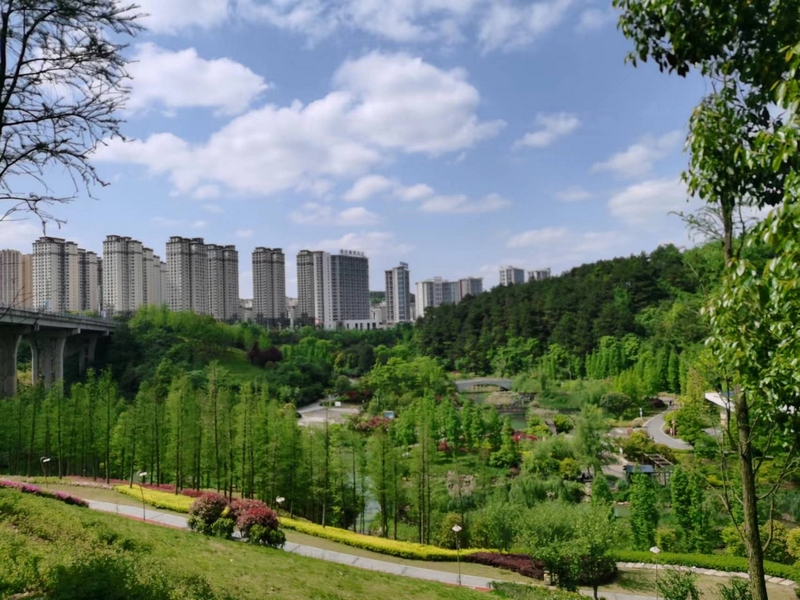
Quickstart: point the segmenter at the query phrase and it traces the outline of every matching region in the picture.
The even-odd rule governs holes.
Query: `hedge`
[[[662,552],[656,556],[650,552],[636,551],[626,551],[616,550],[611,553],[618,562],[623,562],[673,565],[706,569],[712,569],[725,572],[737,572],[748,573],[748,567],[746,558],[720,554],[709,555],[701,554],[685,554]],[[788,579],[800,583],[800,569],[790,566],[765,560],[764,565],[766,575]]]
[[[143,489],[139,486],[135,484],[131,488],[128,484],[115,486],[113,490],[141,501],[143,494],[145,503],[154,507],[184,513],[188,513],[190,507],[194,499],[184,495],[178,495],[147,489]]]
[[[23,483],[6,480],[0,480],[0,488],[7,489],[12,489],[20,492],[60,501],[66,504],[85,508],[89,506],[88,502],[75,496],[58,491],[54,492],[49,490],[44,490],[28,483]]]
[[[457,551],[453,550],[410,542],[397,541],[378,537],[355,533],[347,530],[331,527],[326,527],[306,521],[282,517],[279,522],[283,528],[294,530],[305,534],[330,540],[361,549],[402,558],[432,561],[455,561],[457,557]],[[463,556],[480,552],[490,552],[482,549],[463,549],[460,554]]]

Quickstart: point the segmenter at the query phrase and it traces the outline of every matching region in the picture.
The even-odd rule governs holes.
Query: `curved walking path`
[[[346,553],[323,549],[291,542],[286,542],[283,549],[288,552],[311,558],[394,575],[454,585],[459,585],[458,575],[454,573],[429,569],[368,558]],[[88,500],[91,509],[138,519],[143,519],[154,524],[188,530],[188,518],[127,505]],[[503,580],[469,575],[461,575],[461,586],[484,590],[491,589],[492,582]],[[633,595],[603,591],[602,596],[608,600],[656,600],[649,596]],[[695,569],[698,574],[712,576],[749,578],[746,573],[732,573],[706,569]],[[655,569],[657,565],[642,563],[620,563],[616,565],[621,569]],[[768,576],[767,582],[788,587],[795,587],[794,581]],[[662,565],[658,568],[686,569],[686,567]],[[592,596],[591,590],[580,590],[583,595]]]
[[[667,415],[672,411],[668,410],[649,419],[644,425],[649,435],[656,443],[664,445],[674,450],[682,451],[691,450],[692,446],[686,442],[680,439],[672,437],[664,433],[663,429],[665,425],[665,415]]]

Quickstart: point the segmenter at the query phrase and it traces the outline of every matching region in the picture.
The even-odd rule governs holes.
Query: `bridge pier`
[[[84,375],[89,367],[94,365],[96,348],[98,339],[97,335],[92,335],[80,334],[69,338],[65,352],[65,356],[77,355],[79,375]]]
[[[17,392],[17,354],[20,342],[24,331],[20,329],[6,328],[8,329],[0,329],[0,398],[9,398],[15,396]]]
[[[63,380],[65,348],[66,342],[71,332],[67,331],[47,332],[38,331],[30,340],[32,352],[32,376],[33,384],[43,383],[46,388],[52,387],[55,383]]]

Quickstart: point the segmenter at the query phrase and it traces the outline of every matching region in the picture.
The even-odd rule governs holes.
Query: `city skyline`
[[[122,131],[131,142],[100,146],[94,163],[109,186],[92,190],[96,202],[83,193],[70,205],[52,207],[64,226],[51,225],[46,233],[74,240],[84,249],[100,254],[103,237],[110,231],[135,238],[163,257],[168,234],[212,239],[221,245],[238,245],[241,295],[252,296],[249,257],[255,247],[281,248],[290,256],[305,248],[361,250],[370,256],[372,282],[402,261],[411,264],[418,282],[446,272],[453,279],[482,275],[488,288],[498,285],[498,266],[511,263],[527,270],[552,268],[554,274],[586,262],[652,250],[662,242],[690,245],[682,220],[668,212],[690,209],[678,176],[687,159],[680,151],[691,110],[705,89],[700,77],[667,78],[649,63],[636,69],[623,65],[629,45],[614,28],[614,11],[602,2],[506,2],[404,3],[405,9],[383,14],[332,10],[332,5],[353,6],[354,0],[321,4],[327,8],[298,22],[289,16],[295,2],[196,0],[196,10],[182,10],[177,0],[144,1],[148,28],[129,48],[132,93]],[[0,247],[26,251],[42,231],[37,221],[31,219],[0,224]],[[286,263],[287,294],[296,295],[296,264]],[[55,190],[71,184],[53,171],[46,180]]]

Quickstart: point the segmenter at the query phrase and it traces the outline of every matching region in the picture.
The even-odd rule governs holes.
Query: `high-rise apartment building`
[[[80,278],[80,265],[77,244],[60,238],[42,237],[33,243],[33,309],[55,312],[78,312],[82,310]]]
[[[151,250],[147,249],[147,255],[141,242],[126,236],[108,235],[103,244],[102,277],[102,299],[103,311],[110,314],[117,313],[129,313],[134,312],[147,301],[146,290],[153,287],[152,283],[148,286],[146,282],[146,275],[151,271],[145,268],[145,263],[152,265],[153,256]],[[146,261],[145,256],[149,256]]]
[[[167,244],[168,287],[167,302],[170,309],[177,312],[182,311],[192,311],[199,314],[209,314],[209,301],[208,260],[207,248],[202,238],[194,238],[190,239],[177,236],[172,236]]]
[[[407,322],[411,320],[410,307],[410,275],[408,264],[401,262],[399,266],[385,272],[386,286],[386,322],[391,323],[396,323]]]
[[[298,287],[298,317],[300,321],[331,329],[339,326],[346,321],[370,320],[369,282],[369,267],[368,258],[361,252],[343,250],[339,255],[331,255],[326,252],[302,250],[297,255]]]
[[[500,285],[503,286],[525,284],[525,271],[522,269],[516,268],[512,266],[505,266],[500,268]]]
[[[98,267],[97,263],[98,259],[97,254],[93,252],[79,249],[78,254],[79,282],[79,300],[81,312],[87,312],[98,313],[100,305],[98,294]]]
[[[424,317],[426,310],[437,307],[443,304],[459,304],[467,295],[475,296],[483,292],[483,280],[479,278],[467,278],[456,281],[448,281],[440,277],[434,277],[433,279],[417,282],[416,287],[415,307],[416,317],[420,318]]]
[[[483,279],[481,278],[467,277],[469,278],[459,279],[460,295],[462,299],[468,296],[479,296],[483,291]]]
[[[363,252],[342,250],[340,254],[330,256],[331,266],[332,310],[332,328],[346,321],[370,320],[369,273],[369,264],[368,259]]]
[[[0,250],[0,306],[10,306],[18,308],[30,308],[33,304],[33,262],[32,255],[13,250]]]
[[[545,269],[528,271],[528,281],[540,281],[551,278],[551,268]]]
[[[287,318],[285,264],[285,256],[281,248],[273,248],[257,247],[252,255],[253,293],[253,308],[254,318],[260,322],[274,323]]]
[[[228,321],[239,319],[239,300],[238,253],[234,245],[221,246],[215,245],[207,245],[206,250],[208,261],[208,311],[215,319]]]

